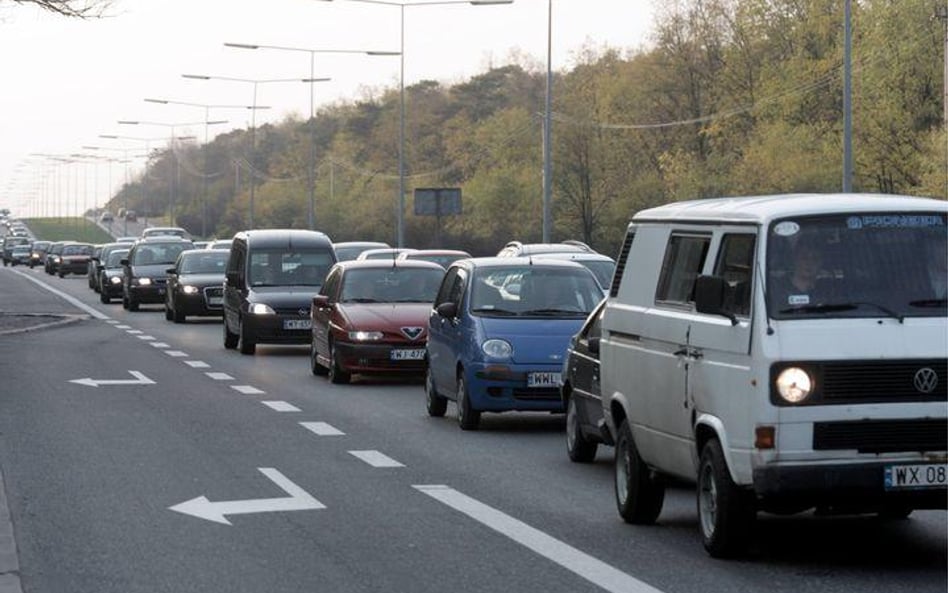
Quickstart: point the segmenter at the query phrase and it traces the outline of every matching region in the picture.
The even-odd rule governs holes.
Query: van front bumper
[[[753,469],[753,483],[756,494],[764,503],[787,504],[806,506],[851,508],[861,510],[871,510],[889,506],[903,506],[914,509],[948,509],[948,487],[887,490],[885,484],[885,471],[887,466],[912,465],[912,462],[896,462],[889,461],[855,464],[805,465],[773,465]],[[915,464],[923,464],[928,462],[918,460]]]

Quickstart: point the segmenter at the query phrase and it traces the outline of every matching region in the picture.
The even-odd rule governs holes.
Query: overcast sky
[[[118,119],[174,123],[204,122],[203,108],[146,103],[146,97],[204,104],[250,105],[253,99],[252,83],[187,80],[180,75],[187,73],[247,79],[300,79],[310,77],[309,53],[225,48],[225,42],[321,49],[399,51],[399,7],[334,0],[116,0],[108,18],[84,21],[68,19],[0,0],[0,205],[22,211],[24,202],[38,187],[44,159],[30,154],[72,154],[89,145],[139,150],[143,143],[100,139],[100,133],[158,139],[170,137],[170,127],[117,125]],[[418,6],[405,8],[405,84],[432,78],[450,84],[510,62],[515,54],[545,70],[548,0],[517,0],[510,6]],[[648,45],[657,0],[552,0],[553,70],[568,69],[583,45],[636,49]],[[332,78],[314,85],[317,105],[349,100],[399,84],[399,58],[336,54],[316,54],[315,76]],[[308,114],[310,85],[300,82],[258,84],[257,105],[272,107],[257,113],[257,124]],[[250,126],[249,110],[212,109],[211,120],[226,119],[229,123],[210,127],[212,134]],[[106,202],[108,182],[88,182],[84,206]],[[204,137],[204,124],[176,127],[175,134]],[[111,173],[113,184],[120,183],[120,164]],[[104,180],[108,166],[91,167]],[[100,155],[120,157],[121,151],[99,151]]]

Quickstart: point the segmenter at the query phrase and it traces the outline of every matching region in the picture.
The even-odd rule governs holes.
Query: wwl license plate
[[[885,467],[884,481],[886,490],[910,489],[944,487],[948,484],[948,464],[919,464],[917,465],[891,465]]]
[[[527,375],[527,387],[558,387],[561,383],[561,372],[532,372]]]

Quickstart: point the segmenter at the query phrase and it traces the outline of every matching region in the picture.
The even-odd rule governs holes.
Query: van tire
[[[735,484],[731,479],[720,442],[716,439],[711,439],[703,446],[699,465],[697,489],[697,502],[700,528],[704,547],[711,556],[717,558],[732,558],[743,554],[749,545],[756,516],[756,503],[752,492]]]
[[[632,436],[628,421],[623,419],[618,432],[615,453],[615,491],[617,507],[620,515],[627,523],[647,525],[655,523],[661,511],[664,502],[665,488],[661,480],[654,475],[639,455]]]
[[[457,387],[457,418],[459,426],[463,430],[477,430],[479,425],[481,412],[473,409],[471,403],[466,384],[462,371],[458,376]]]
[[[434,384],[430,367],[426,372],[425,384],[426,400],[426,407],[428,415],[432,417],[444,417],[447,407],[447,399],[438,394]]]
[[[239,335],[231,332],[230,331],[225,317],[223,321],[223,342],[225,349],[231,350],[236,348],[238,344],[239,340]]]
[[[566,425],[566,436],[567,452],[571,461],[581,463],[587,463],[592,462],[595,458],[598,447],[597,443],[589,440],[584,436],[580,427],[578,413],[575,402],[575,397],[570,396],[567,404]]]

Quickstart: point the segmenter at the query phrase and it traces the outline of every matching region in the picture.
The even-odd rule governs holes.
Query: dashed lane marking
[[[269,407],[275,411],[280,412],[302,412],[299,408],[287,402],[283,401],[262,401],[261,403]]]
[[[319,436],[343,436],[345,433],[325,422],[300,422],[300,425]]]
[[[193,368],[210,368],[209,364],[203,361],[195,360],[184,361],[185,364]]]
[[[350,454],[363,461],[373,467],[378,468],[391,468],[404,467],[403,464],[391,458],[376,450],[364,450],[362,451],[349,451]]]
[[[248,385],[235,385],[230,388],[243,394],[250,395],[265,394],[266,392],[255,387]]]
[[[231,381],[235,380],[233,377],[226,373],[220,372],[206,372],[205,374],[210,378],[217,381]]]

